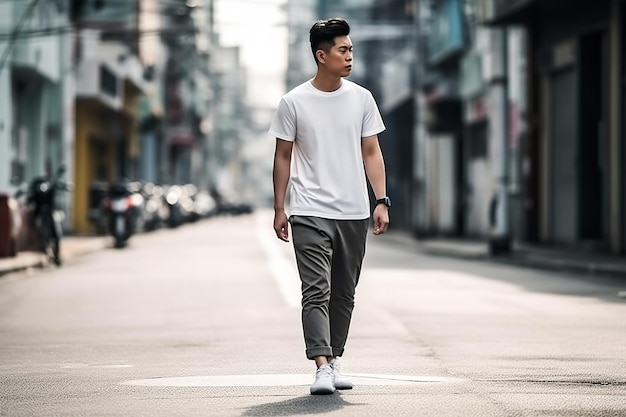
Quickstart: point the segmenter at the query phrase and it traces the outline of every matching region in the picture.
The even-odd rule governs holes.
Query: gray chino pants
[[[302,288],[302,322],[307,358],[312,359],[317,356],[338,357],[343,354],[354,306],[355,289],[358,282],[365,250],[369,220],[335,220],[304,216],[291,216],[290,220],[294,247]]]

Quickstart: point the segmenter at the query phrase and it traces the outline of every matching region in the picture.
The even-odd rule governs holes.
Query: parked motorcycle
[[[152,231],[157,229],[165,223],[169,215],[169,210],[164,201],[163,194],[163,188],[153,183],[147,183],[143,185],[141,192],[145,200],[144,219],[145,217],[144,230],[147,231]]]
[[[103,236],[108,234],[108,221],[105,208],[105,204],[109,189],[110,186],[108,182],[102,181],[96,181],[91,184],[90,185],[88,193],[89,197],[89,206],[88,217],[98,235]]]
[[[181,226],[185,220],[185,211],[182,203],[184,198],[183,193],[183,188],[177,185],[173,185],[167,187],[164,197],[165,204],[168,209],[168,217],[166,223],[168,227],[173,228]]]
[[[111,184],[105,204],[108,216],[109,224],[109,230],[114,239],[114,247],[119,248],[124,247],[129,239],[135,231],[136,223],[136,209],[132,191],[127,181],[118,181]]]
[[[60,245],[62,236],[62,222],[64,218],[64,213],[56,208],[56,195],[57,191],[72,191],[72,185],[61,178],[67,169],[62,164],[58,169],[55,175],[49,176],[42,176],[33,178],[27,186],[19,187],[16,193],[16,197],[20,197],[25,194],[27,195],[27,204],[32,206],[33,218],[33,225],[37,235],[39,248],[45,254],[57,265],[61,265],[62,262]]]

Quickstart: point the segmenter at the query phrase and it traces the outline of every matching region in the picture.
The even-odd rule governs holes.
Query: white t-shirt
[[[291,171],[290,214],[342,220],[357,220],[370,218],[369,200],[361,147],[362,138],[377,135],[386,129],[372,94],[366,89],[350,81],[343,79],[340,88],[332,92],[324,92],[315,88],[309,80],[284,95],[279,104],[269,130],[270,135],[283,140],[294,142]]]

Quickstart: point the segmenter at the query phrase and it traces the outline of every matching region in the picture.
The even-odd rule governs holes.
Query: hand
[[[382,234],[386,232],[389,224],[389,220],[388,207],[383,204],[378,204],[375,209],[373,215],[373,231],[374,235],[378,235]]]
[[[284,210],[276,210],[274,218],[274,229],[277,237],[281,240],[285,242],[289,242],[288,220]]]

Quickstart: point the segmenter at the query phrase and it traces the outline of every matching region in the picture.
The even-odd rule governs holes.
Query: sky
[[[253,106],[275,108],[285,91],[284,75],[287,63],[287,49],[288,41],[285,23],[286,17],[282,7],[288,0],[215,0],[215,20],[222,46],[241,46],[241,62],[248,70],[248,103]]]

